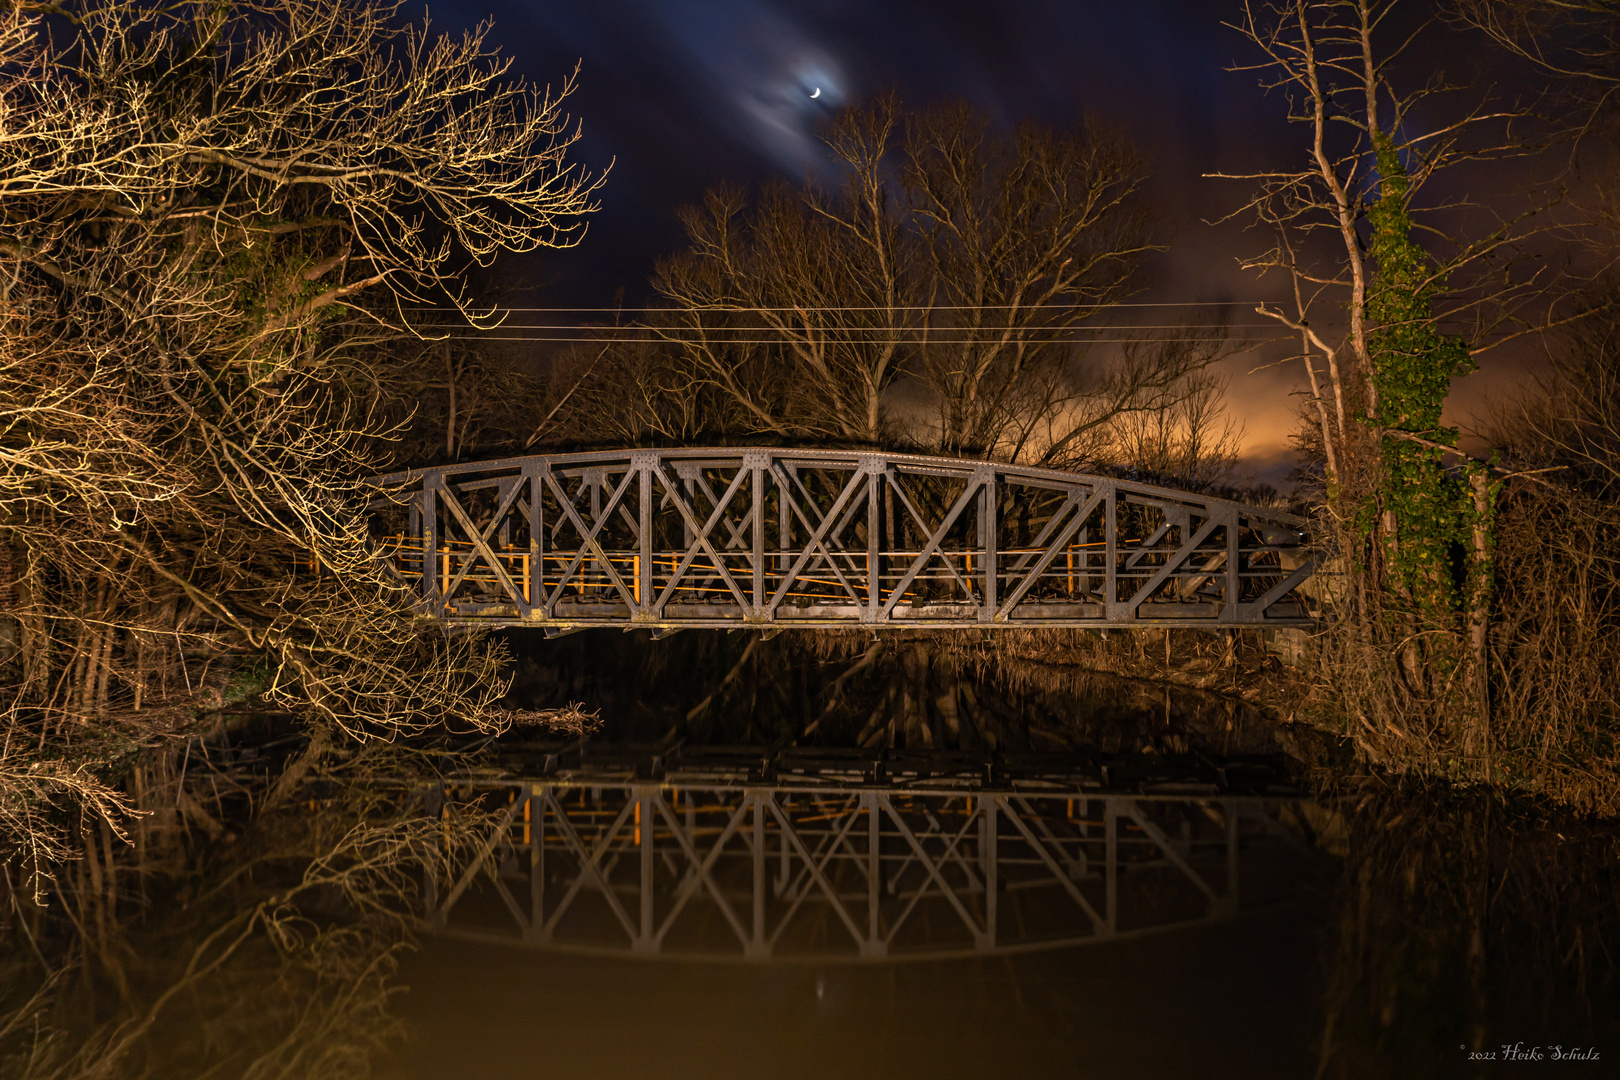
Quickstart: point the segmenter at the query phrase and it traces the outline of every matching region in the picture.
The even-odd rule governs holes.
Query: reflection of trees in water
[[[1329,945],[1326,1009],[1319,1075],[1330,1077],[1474,1075],[1462,1047],[1489,1050],[1516,1043],[1544,1048],[1594,1046],[1611,1055],[1620,1035],[1620,989],[1615,964],[1620,955],[1620,838],[1601,822],[1529,804],[1513,804],[1483,789],[1458,792],[1431,783],[1377,780],[1345,788],[1329,826],[1345,849],[1345,862],[1337,896],[1337,927]]]
[[[1057,644],[1012,642],[1013,634],[825,632],[786,634],[765,641],[758,634],[693,632],[654,642],[640,635],[582,634],[552,642],[513,637],[519,667],[511,700],[526,709],[582,700],[609,720],[604,735],[632,741],[685,740],[695,743],[772,743],[967,750],[1058,751],[1085,747],[1110,752],[1267,753],[1278,748],[1272,728],[1232,687],[1233,649],[1222,639],[1189,631],[1172,636],[1169,665],[1164,664],[1165,634],[1154,631],[1151,646],[1120,633],[1110,641],[1070,632]]]
[[[99,826],[78,830],[79,857],[62,869],[37,898],[10,876],[0,923],[0,1075],[29,1080],[88,1080],[92,1077],[344,1077],[369,1075],[369,1058],[400,1029],[389,1011],[397,953],[410,940],[407,914],[422,885],[423,870],[478,833],[481,815],[427,819],[392,785],[378,790],[376,777],[396,779],[421,771],[408,755],[394,750],[350,751],[301,785],[275,785],[285,761],[269,772],[200,763],[200,746],[187,762],[161,761],[131,783],[142,810],[130,847],[116,846]]]

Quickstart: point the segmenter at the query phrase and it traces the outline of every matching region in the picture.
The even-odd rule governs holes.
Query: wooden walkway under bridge
[[[724,628],[1203,627],[1309,627],[1317,612],[1302,588],[1317,566],[1300,519],[1278,511],[1119,479],[949,458],[829,450],[681,448],[542,455],[453,465],[380,477],[371,530],[382,556],[419,596],[422,612],[451,626],[537,626],[553,634],[592,627]]]

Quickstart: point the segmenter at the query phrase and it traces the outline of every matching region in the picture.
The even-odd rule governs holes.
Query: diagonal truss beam
[[[581,890],[587,884],[595,887],[602,895],[631,942],[638,940],[638,930],[607,881],[612,869],[604,870],[600,864],[601,859],[633,813],[635,801],[628,801],[613,822],[588,851],[554,792],[547,791],[547,803],[556,814],[559,830],[567,848],[580,862],[580,872],[573,880],[543,928],[543,936],[550,938],[558,922]]]
[[[838,894],[826,877],[826,868],[843,837],[847,835],[861,815],[850,814],[825,852],[818,852],[819,858],[813,857],[773,796],[755,796],[766,800],[766,804],[781,830],[784,840],[791,843],[810,871],[812,879],[822,892],[831,908],[839,917],[858,947],[864,942],[863,936]],[[769,944],[773,949],[810,890],[803,890],[795,899],[770,939]]]
[[[978,501],[987,481],[986,477],[976,473],[955,501],[939,527],[932,534],[919,555],[911,564],[893,590],[889,599],[882,609],[885,614],[890,613],[926,565],[938,552],[947,535],[964,512]],[[954,565],[946,560],[952,574],[969,598],[973,597],[973,589],[956,573]],[[900,487],[895,485],[906,508],[921,520]]]
[[[750,942],[750,934],[737,915],[720,887],[711,876],[717,861],[731,839],[736,836],[744,818],[752,807],[751,799],[743,799],[708,852],[700,859],[692,839],[675,817],[659,792],[656,798],[656,804],[691,866],[692,874],[678,888],[674,904],[655,934],[655,942],[661,944],[673,924],[700,887],[706,889],[745,950]]]
[[[938,864],[930,858],[923,844],[895,808],[888,796],[879,796],[879,802],[910,846],[912,853],[940,894],[944,896],[976,939],[982,939],[990,929],[979,924],[967,910],[955,891],[944,878],[941,868],[946,859],[950,858],[963,838],[978,819],[979,811],[976,807],[956,835],[950,838]],[[927,891],[926,885],[917,890],[900,916],[892,924],[888,940],[892,944],[895,935]]]
[[[1211,516],[1175,552],[1167,557],[1165,562],[1136,592],[1126,604],[1127,608],[1133,612],[1173,573],[1182,568],[1186,561],[1203,543],[1215,528],[1229,524]]]
[[[801,501],[788,492],[780,463],[773,466],[773,474],[781,484],[785,504],[804,529],[813,535],[805,548],[813,552],[819,549],[820,553],[809,567],[813,571],[823,565],[833,574],[852,601],[858,604],[864,602],[849,581],[828,543],[838,548],[839,553],[848,557],[848,553],[837,541],[837,536],[847,524],[848,520],[838,520],[834,510],[822,515],[815,505],[815,501],[796,471],[791,474],[794,487],[817,518],[814,522],[807,516]],[[863,488],[857,468],[846,483],[846,487]],[[828,523],[833,523],[833,527],[824,540],[819,538],[818,528]],[[858,504],[851,502],[848,514],[858,513]],[[790,572],[797,576],[799,569]],[[777,603],[773,597],[772,608]]]
[[[1013,589],[996,615],[997,620],[1005,620],[1075,535],[1091,514],[1106,496],[1107,492],[1099,490],[1093,494],[1073,517],[1069,519],[1054,543],[1048,544],[1033,568]],[[1055,516],[1048,530],[1062,518]],[[1065,506],[1071,505],[1076,499],[1072,496]]]
[[[843,487],[829,511],[814,525],[807,519],[795,501],[793,511],[807,528],[813,528],[812,534],[771,599],[770,606],[775,608],[790,590],[793,580],[803,572],[806,564],[817,550],[821,552],[852,599],[859,603],[862,599],[835,566],[833,558],[826,545],[829,529],[858,491],[864,491],[873,482],[870,473],[857,468]]]
[[[722,518],[726,509],[748,475],[747,470],[739,469],[721,500],[717,502],[707,521],[700,526],[693,510],[660,466],[654,465],[654,474],[664,486],[671,502],[694,533],[694,541],[688,548],[655,605],[655,609],[662,609],[700,551],[707,552],[717,572],[733,595],[739,607],[746,611],[751,607],[709,538],[714,527]]]
[[[523,602],[517,588],[488,543],[506,513],[512,506],[522,485],[514,482],[484,529],[478,530],[448,484],[440,489],[440,500],[452,513],[473,545],[475,551],[467,556],[459,573],[443,588],[442,595],[448,600],[455,592],[480,557],[489,565],[506,594],[516,603]]]
[[[541,626],[550,633],[596,626],[681,628],[857,626],[944,629],[954,626],[1151,627],[1314,626],[1330,599],[1309,586],[1326,553],[1302,548],[1302,562],[1265,554],[1295,547],[1306,523],[1281,512],[1135,482],[1005,464],[866,451],[694,448],[583,452],[451,465],[374,480],[384,494],[373,502],[378,556],[401,579],[421,578],[421,613],[450,626]],[[486,519],[468,494],[493,488],[493,516]],[[395,489],[418,484],[421,490],[406,498]],[[1083,536],[1083,559],[1075,559],[1076,536]]]
[[[558,483],[552,470],[548,469],[541,473],[559,503],[566,517],[581,535],[582,545],[567,566],[555,590],[545,599],[548,613],[555,605],[563,590],[587,555],[595,557],[626,604],[634,604],[633,594],[613,566],[611,559],[598,541],[598,535],[611,518],[613,509],[628,489],[636,475],[634,470],[627,471],[594,524],[588,527],[581,518],[572,499],[568,497]]]
[[[922,533],[930,537],[925,547],[932,545],[935,554],[941,554],[940,547],[947,533],[966,506],[957,509],[958,499],[947,514],[947,520],[936,530],[931,528],[925,518],[917,509],[902,484],[898,483],[898,475],[891,467],[888,476],[891,486],[902,505],[916,522]],[[919,557],[900,584],[895,587],[885,611],[892,611],[895,604],[915,579],[917,573],[924,569],[930,556],[926,550]],[[975,591],[957,570],[955,562],[950,554],[943,554],[942,560],[955,582],[971,601]],[[969,492],[981,488],[986,481],[977,475],[969,479],[962,498],[966,498]]]
[[[1111,934],[1108,920],[1101,916],[1084,896],[1074,881],[1058,865],[1045,845],[1034,834],[1006,797],[998,796],[996,801],[999,807],[1013,823],[1028,845],[1040,859],[1053,879],[1059,883],[1090,920],[1095,933],[1099,935]],[[1107,872],[1112,875],[1114,870],[1111,864]]]

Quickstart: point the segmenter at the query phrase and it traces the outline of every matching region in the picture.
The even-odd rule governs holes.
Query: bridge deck
[[[539,456],[457,465],[381,478],[374,530],[380,556],[417,592],[424,612],[451,625],[536,626],[558,631],[588,627],[751,627],[1312,626],[1312,602],[1300,589],[1316,568],[1297,518],[1280,512],[1116,479],[953,459],[834,451],[685,448]]]

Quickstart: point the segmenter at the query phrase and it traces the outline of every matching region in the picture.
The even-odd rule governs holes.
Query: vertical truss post
[[[533,469],[531,477],[531,499],[529,513],[531,533],[531,565],[532,592],[538,594],[539,602],[543,616],[550,618],[553,609],[546,590],[546,524],[543,511],[543,494],[549,472],[549,464],[543,462]]]
[[[510,510],[503,513],[498,525],[499,533],[498,541],[502,551],[509,551],[511,547],[511,534],[512,516]],[[521,488],[522,478],[517,478],[503,481],[498,488],[499,505],[509,505],[508,496],[512,494],[513,487]]]
[[[536,785],[528,785],[526,794],[530,829],[529,841],[530,871],[530,918],[527,937],[531,942],[543,942],[549,939],[545,924],[544,891],[545,870],[544,863],[544,837],[546,802],[544,793],[537,790]]]
[[[978,798],[978,809],[981,816],[981,860],[985,882],[984,929],[978,937],[977,947],[981,951],[994,951],[997,941],[997,917],[999,877],[998,868],[998,824],[996,796],[992,794],[980,794]]]
[[[438,524],[437,501],[437,489],[438,477],[430,475],[423,478],[422,497],[422,597],[431,609],[437,608],[438,570],[440,530]]]
[[[756,789],[745,792],[745,799],[751,800],[753,812],[752,849],[752,920],[751,937],[745,948],[745,957],[754,960],[764,960],[769,958],[770,949],[765,934],[765,812],[762,791]]]
[[[1110,485],[1105,492],[1105,523],[1104,609],[1107,620],[1112,621],[1123,617],[1118,600],[1117,562],[1118,558],[1117,489]],[[1109,813],[1113,812],[1111,802]]]
[[[768,459],[764,454],[744,454],[744,466],[751,470],[752,503],[749,531],[752,543],[751,557],[752,581],[752,610],[749,614],[756,618],[762,618],[765,613],[764,597],[765,579],[764,532],[765,528],[764,505]]]
[[[437,873],[443,857],[442,826],[435,831],[429,846],[429,858],[424,866],[421,891],[424,914],[432,921],[437,922],[438,906]],[[442,817],[445,798],[444,784],[428,785],[424,798],[426,804],[427,816],[438,822]]]
[[[779,867],[778,876],[772,886],[772,895],[781,898],[785,896],[789,900],[794,899],[788,890],[792,868],[791,857],[791,846],[785,832],[779,838]],[[783,801],[783,809],[786,810],[791,800],[791,794]]]
[[[658,943],[655,933],[654,908],[654,818],[656,787],[648,785],[637,785],[631,789],[637,805],[635,837],[639,851],[640,873],[639,933],[634,944],[635,952],[649,953],[656,951]]]
[[[1085,841],[1090,838],[1090,800],[1082,795],[1077,801],[1079,814],[1076,827],[1083,841],[1077,847],[1074,873],[1077,878],[1089,874],[1089,855]]]
[[[1104,798],[1105,808],[1105,909],[1106,931],[1110,935],[1118,932],[1117,906],[1118,892],[1118,840],[1117,836],[1118,796],[1109,796]]]
[[[656,453],[643,451],[633,455],[639,474],[638,538],[639,542],[639,559],[636,567],[635,592],[638,613],[644,616],[650,613],[653,601],[655,577],[653,570],[653,470],[656,460]]]
[[[1089,538],[1089,526],[1082,526],[1078,532],[1076,539],[1078,545],[1080,561],[1080,573],[1077,584],[1077,595],[1082,600],[1090,593],[1089,562],[1090,553],[1088,544]]]
[[[1224,622],[1237,622],[1241,595],[1241,587],[1238,514],[1237,509],[1233,507],[1228,509],[1224,515],[1227,537],[1226,577],[1227,583],[1225,603],[1220,619]]]
[[[592,532],[597,531],[602,515],[602,496],[606,481],[606,470],[603,466],[583,469],[583,483],[590,494],[590,516],[586,523]],[[590,583],[591,577],[600,576],[605,582],[608,578],[608,567],[603,559],[594,552],[602,550],[600,545],[590,545],[588,533],[581,537],[580,544],[588,549],[595,549],[581,569],[585,575],[584,583]],[[587,567],[596,569],[593,575]]]
[[[987,817],[983,813],[983,804],[982,799],[978,803],[980,812],[977,823],[978,837],[977,858],[981,875],[987,875],[989,870],[988,860],[990,851],[989,842],[986,832]]]
[[[528,489],[527,519],[528,537],[528,563],[523,582],[524,588],[522,613],[525,618],[533,618],[536,591],[544,600],[543,541],[543,520],[541,510],[541,481],[539,475],[539,463],[531,460],[523,463],[521,483]]]
[[[394,558],[403,560],[410,544],[415,543],[422,537],[422,499],[420,491],[411,493],[407,506],[407,521],[405,532],[401,537],[400,549]]]
[[[868,916],[867,936],[861,943],[861,957],[871,959],[881,958],[887,954],[887,944],[881,935],[880,912],[881,858],[881,817],[878,793],[868,791],[860,794],[860,806],[868,815],[868,846],[866,863]]]
[[[990,465],[976,470],[974,479],[980,483],[979,544],[981,550],[984,581],[979,622],[992,622],[998,606],[997,589],[997,544],[999,499],[998,478]]]
[[[779,481],[777,486],[778,504],[778,532],[779,568],[780,573],[785,576],[791,568],[792,558],[789,553],[790,535],[791,499],[790,490]],[[793,466],[785,461],[778,463],[782,474],[791,479],[794,472]]]
[[[881,564],[880,529],[881,522],[880,505],[880,492],[883,474],[881,468],[875,461],[869,462],[863,458],[862,463],[867,472],[867,603],[861,614],[861,622],[866,623],[876,623],[879,617],[881,582],[880,570]]]
[[[692,462],[677,462],[675,468],[678,481],[683,489],[686,502],[695,512],[697,511],[696,494],[697,466]],[[691,524],[682,514],[683,548],[690,549],[694,542],[695,534]],[[702,517],[701,512],[697,516]]]

